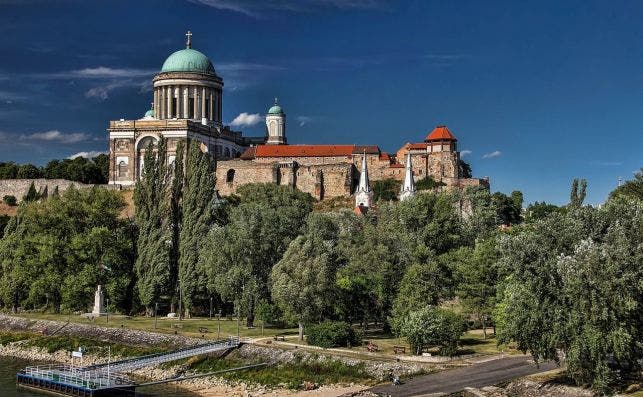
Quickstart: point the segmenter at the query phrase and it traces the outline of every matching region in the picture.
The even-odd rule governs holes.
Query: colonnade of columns
[[[201,86],[169,85],[156,87],[154,91],[154,101],[155,117],[158,119],[170,119],[174,118],[183,119],[191,119],[200,120],[204,118],[215,121],[220,122],[222,109],[221,98],[221,90],[209,87]],[[175,98],[176,103],[172,102]]]

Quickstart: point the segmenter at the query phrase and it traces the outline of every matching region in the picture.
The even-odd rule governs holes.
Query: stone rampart
[[[68,189],[72,185],[78,188],[89,188],[95,185],[81,183],[62,179],[46,179],[43,178],[39,179],[0,179],[0,200],[5,196],[14,196],[19,203],[27,193],[32,182],[33,182],[36,189],[40,194],[46,193],[50,196],[54,191],[57,186],[60,193],[61,193]]]

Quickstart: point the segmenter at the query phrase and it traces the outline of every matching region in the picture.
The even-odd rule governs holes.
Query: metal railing
[[[81,387],[88,389],[96,389],[108,387],[113,387],[121,385],[132,385],[133,383],[129,379],[118,374],[108,373],[107,369],[89,370],[82,367],[77,367],[66,365],[43,365],[41,366],[30,366],[25,368],[20,374],[36,379],[45,380],[67,385]]]
[[[127,359],[106,364],[95,365],[86,368],[90,370],[105,369],[109,366],[111,372],[126,372],[145,367],[158,365],[159,364],[199,355],[225,350],[239,346],[240,342],[239,338],[230,336],[228,339],[216,341],[211,343],[189,347],[167,353],[161,353]]]

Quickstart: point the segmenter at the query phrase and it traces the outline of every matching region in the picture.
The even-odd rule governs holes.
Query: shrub
[[[11,195],[5,195],[3,198],[3,202],[8,205],[11,206],[16,206],[17,204],[17,200],[15,196]]]
[[[325,348],[341,346],[356,346],[361,344],[361,338],[352,328],[349,323],[334,321],[325,321],[324,323],[309,326],[307,330],[306,337],[308,344]]]
[[[411,311],[406,315],[400,318],[394,319],[394,327],[399,335],[405,338],[415,354],[420,355],[425,347],[438,346],[440,355],[453,356],[456,352],[459,339],[467,328],[464,319],[459,315],[449,310],[428,306],[418,310]]]

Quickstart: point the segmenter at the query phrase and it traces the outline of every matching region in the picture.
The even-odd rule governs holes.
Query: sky
[[[643,1],[557,1],[310,0],[40,1],[0,0],[0,161],[32,162],[39,165],[78,154],[92,155],[108,150],[108,120],[141,118],[152,102],[152,78],[172,52],[185,48],[185,31],[192,31],[192,47],[209,56],[224,82],[223,121],[250,136],[264,135],[263,117],[277,96],[287,115],[288,143],[377,144],[383,151],[394,152],[407,142],[420,142],[436,125],[447,125],[456,136],[463,159],[471,164],[475,177],[490,177],[492,191],[523,191],[526,202],[567,203],[572,178],[588,179],[587,203],[602,203],[621,178],[630,179],[643,163]]]

